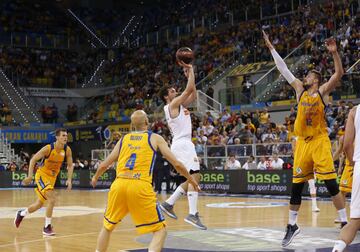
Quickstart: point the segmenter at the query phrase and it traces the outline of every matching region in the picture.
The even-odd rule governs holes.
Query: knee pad
[[[292,205],[300,205],[301,203],[301,197],[304,186],[305,183],[293,183],[292,186],[291,196],[290,203]]]
[[[337,195],[339,192],[339,187],[336,181],[336,179],[332,179],[328,180],[324,180],[324,182],[330,195],[333,196]]]
[[[308,181],[310,194],[312,195],[316,194],[315,180],[313,179],[311,179],[309,180]]]

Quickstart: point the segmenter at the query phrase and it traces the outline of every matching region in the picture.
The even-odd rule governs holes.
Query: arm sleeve
[[[277,68],[281,74],[287,81],[290,84],[295,81],[296,78],[295,77],[290,71],[286,65],[284,61],[281,57],[276,51],[275,49],[272,49],[271,52],[273,58],[277,67]]]

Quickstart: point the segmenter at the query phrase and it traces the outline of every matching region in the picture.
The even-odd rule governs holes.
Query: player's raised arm
[[[271,43],[267,34],[263,30],[263,35],[265,42],[266,45],[269,49],[273,58],[277,68],[281,74],[294,89],[295,89],[297,97],[298,99],[304,89],[303,84],[300,80],[299,80],[291,73],[286,64],[279,54],[277,52]]]
[[[187,96],[187,99],[181,104],[186,107],[190,105],[193,101],[195,101],[197,97],[195,81],[195,76],[194,74],[194,79],[192,83],[190,84],[192,84],[194,88],[193,87],[192,92],[188,98]],[[189,69],[185,67],[183,68],[184,74],[187,78],[189,82]]]
[[[92,179],[91,184],[94,188],[96,185],[96,183],[99,177],[107,170],[109,166],[115,162],[118,158],[118,156],[120,152],[120,147],[122,140],[119,140],[114,148],[108,157],[102,162],[100,164],[95,174]]]
[[[348,160],[349,160],[351,165],[353,166],[354,164],[353,158],[354,152],[354,147],[355,131],[355,127],[354,122],[356,110],[357,106],[355,106],[349,113],[347,120],[345,132],[344,141],[344,151]]]
[[[171,151],[166,142],[161,136],[156,134],[152,134],[151,139],[152,137],[151,142],[154,143],[154,147],[160,150],[160,151],[165,159],[171,163],[176,170],[178,172],[183,176],[192,184],[195,189],[195,190],[199,191],[200,189],[199,185],[198,184],[195,180],[190,174],[185,167],[180,161],[179,162]]]
[[[335,72],[331,77],[328,82],[324,83],[319,89],[320,93],[323,95],[327,95],[334,90],[340,81],[344,73],[344,72],[340,56],[337,50],[336,42],[334,38],[333,38],[326,40],[325,44],[328,51],[332,54],[334,62],[335,68]]]
[[[188,105],[193,101],[195,100],[196,96],[195,76],[193,66],[190,64],[186,64],[183,62],[179,62],[180,66],[182,66],[184,70],[185,76],[187,77],[188,81],[185,89],[180,96],[177,97],[173,99],[170,103],[170,109],[173,110],[178,110],[179,106],[182,105],[186,107]]]
[[[49,145],[46,145],[35,154],[31,159],[29,165],[28,176],[22,181],[23,185],[27,185],[31,183],[33,175],[33,171],[36,163],[40,160],[44,158],[49,155],[50,151],[50,149]]]

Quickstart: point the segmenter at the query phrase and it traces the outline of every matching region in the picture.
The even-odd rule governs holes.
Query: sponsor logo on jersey
[[[299,167],[296,168],[296,173],[298,174],[302,173],[302,169]]]

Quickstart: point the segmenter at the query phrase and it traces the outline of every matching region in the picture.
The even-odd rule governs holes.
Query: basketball
[[[176,53],[176,60],[177,62],[182,61],[186,64],[190,64],[193,60],[194,58],[194,54],[192,50],[188,47],[183,47],[179,49],[178,49]]]

